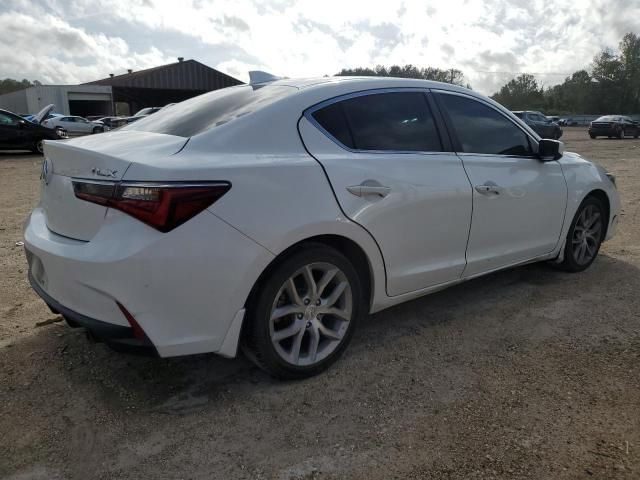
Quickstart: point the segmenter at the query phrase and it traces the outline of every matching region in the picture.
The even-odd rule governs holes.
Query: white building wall
[[[24,114],[29,113],[28,101],[27,96],[27,90],[21,90],[1,95],[0,96],[0,109],[7,110],[19,114]]]
[[[20,114],[35,114],[49,104],[54,104],[56,108],[54,112],[66,115],[70,115],[69,102],[69,93],[86,94],[101,96],[107,100],[113,105],[113,99],[111,86],[93,85],[41,85],[6,94],[0,95],[0,108],[5,109]]]

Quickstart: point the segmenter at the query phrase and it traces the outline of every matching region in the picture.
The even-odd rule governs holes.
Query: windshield
[[[121,130],[130,130],[145,131],[186,137],[190,137],[221,125],[266,106],[298,90],[288,86],[256,86],[244,85],[242,86],[228,87],[207,93],[174,105],[126,126]]]
[[[518,118],[522,119],[523,117],[523,112],[513,112]]]

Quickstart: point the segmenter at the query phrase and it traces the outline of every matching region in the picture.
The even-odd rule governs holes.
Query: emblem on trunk
[[[105,177],[116,178],[118,170],[101,169],[95,167],[91,170],[94,175]]]
[[[40,177],[46,185],[48,185],[50,181],[53,174],[53,168],[52,161],[47,157],[45,157],[42,164],[41,175]]]

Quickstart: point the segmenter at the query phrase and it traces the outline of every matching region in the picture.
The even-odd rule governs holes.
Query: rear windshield
[[[599,121],[608,122],[616,121],[618,117],[612,116],[602,116],[595,121]]]
[[[255,86],[243,85],[216,90],[168,107],[148,116],[122,127],[122,130],[129,130],[144,131],[186,137],[190,137],[229,122],[236,118],[251,113],[284,97],[297,91],[295,87],[283,86]]]

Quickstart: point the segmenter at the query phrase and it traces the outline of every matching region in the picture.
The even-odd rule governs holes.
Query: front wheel
[[[92,131],[92,134],[95,134],[104,132],[104,128],[100,127],[94,127]]]
[[[38,140],[33,144],[32,149],[33,153],[42,154],[43,154],[43,142],[42,140]]]
[[[583,201],[573,220],[566,239],[564,254],[564,260],[559,266],[567,271],[574,272],[579,272],[588,268],[595,259],[599,251],[602,242],[604,238],[605,228],[605,209],[601,201],[594,197],[589,197]]]
[[[589,134],[590,138],[592,139],[596,139],[597,137],[597,136],[593,134]]]
[[[243,350],[256,364],[273,376],[284,379],[298,379],[312,376],[324,370],[337,360],[350,341],[357,322],[364,310],[363,291],[358,274],[347,258],[338,251],[320,244],[310,244],[294,253],[273,270],[261,284],[257,293],[250,303],[247,314],[247,326],[243,340]]]

